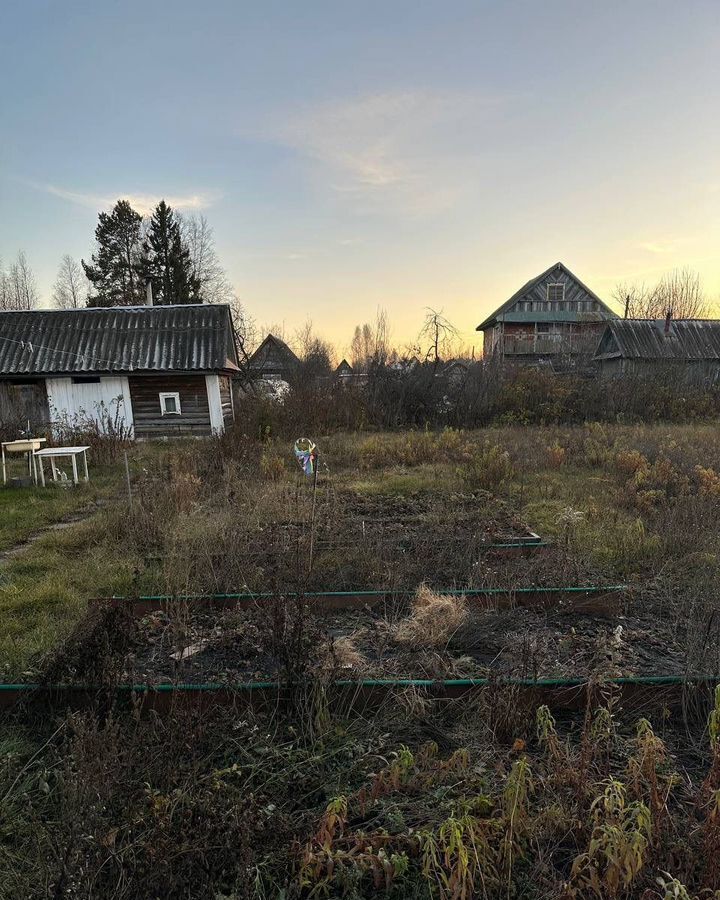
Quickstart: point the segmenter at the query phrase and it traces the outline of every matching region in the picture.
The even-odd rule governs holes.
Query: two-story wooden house
[[[597,346],[604,322],[617,316],[605,303],[562,263],[558,262],[544,272],[530,280],[475,329],[484,333],[484,358],[535,364],[544,361],[559,367],[569,364],[581,357],[591,359]]]

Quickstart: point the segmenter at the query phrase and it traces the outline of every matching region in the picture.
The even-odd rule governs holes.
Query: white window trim
[[[180,396],[178,392],[161,392],[159,395],[160,407],[162,416],[169,415],[182,415],[181,411]],[[176,406],[176,410],[167,410],[165,406],[165,400],[168,398],[174,398]]]
[[[564,302],[565,298],[565,282],[559,283],[548,283],[546,287],[546,299],[548,303]],[[550,300],[550,288],[556,288],[561,286],[562,290],[562,296],[560,299]]]

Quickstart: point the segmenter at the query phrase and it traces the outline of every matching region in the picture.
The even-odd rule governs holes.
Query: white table
[[[38,450],[34,452],[33,457],[37,462],[42,486],[45,487],[45,479],[43,465],[43,460],[47,458],[50,462],[52,471],[53,481],[57,481],[57,468],[55,460],[60,457],[68,457],[71,459],[73,474],[73,482],[76,486],[79,482],[77,459],[82,456],[84,467],[84,480],[89,482],[89,476],[87,460],[87,450],[91,448],[88,446],[78,446],[76,447],[55,447]]]
[[[4,442],[1,444],[3,484],[7,484],[6,453],[27,453],[29,474],[37,484],[37,477],[34,469],[33,454],[40,449],[41,444],[45,442],[46,438],[30,438]]]

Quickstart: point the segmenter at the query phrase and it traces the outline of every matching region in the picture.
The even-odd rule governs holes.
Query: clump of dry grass
[[[394,640],[411,648],[435,648],[445,646],[467,618],[467,608],[463,597],[437,594],[426,585],[422,584],[418,587],[413,601],[411,614],[396,625],[394,631]]]
[[[332,662],[332,667],[338,669],[351,669],[357,671],[362,671],[365,667],[366,663],[366,659],[356,646],[355,641],[352,636],[343,636],[334,639],[329,646],[329,655]]]

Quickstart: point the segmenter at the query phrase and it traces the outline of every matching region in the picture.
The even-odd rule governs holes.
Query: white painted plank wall
[[[46,379],[46,383],[50,415],[52,422],[69,420],[70,425],[75,419],[82,420],[93,419],[104,429],[108,419],[113,423],[119,410],[118,420],[132,430],[133,426],[133,415],[127,376],[109,376],[101,378],[99,383],[73,383],[71,377],[53,378]]]
[[[213,433],[218,434],[223,434],[225,426],[224,422],[220,388],[218,375],[208,375],[205,376],[210,414],[210,423]]]

